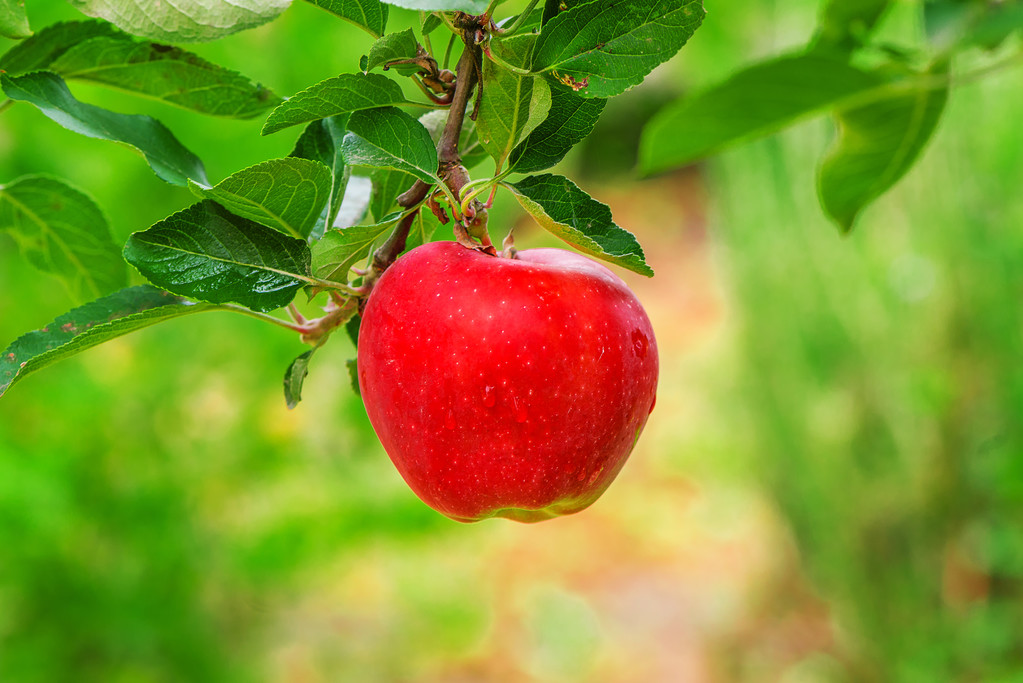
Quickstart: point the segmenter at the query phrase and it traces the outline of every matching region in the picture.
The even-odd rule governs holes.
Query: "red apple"
[[[466,522],[498,516],[528,523],[577,512],[594,503],[621,470],[654,406],[659,360],[651,324],[640,303],[622,280],[605,267],[581,255],[558,249],[523,250],[515,258],[493,257],[448,241],[421,245],[397,260],[376,283],[365,307],[359,337],[358,378],[369,418],[385,449],[405,481],[426,504],[456,520]]]

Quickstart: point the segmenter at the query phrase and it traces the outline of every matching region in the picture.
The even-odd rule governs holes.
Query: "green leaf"
[[[510,156],[510,166],[518,173],[533,173],[552,167],[562,160],[571,148],[590,134],[605,106],[606,99],[582,98],[565,88],[553,88],[551,92],[551,107],[547,118],[514,149]]]
[[[583,252],[646,276],[652,276],[654,271],[646,264],[643,251],[633,234],[615,224],[609,208],[591,197],[565,177],[549,174],[541,174],[527,177],[515,183],[507,184],[525,210],[542,226],[556,236]]]
[[[82,192],[56,179],[28,175],[0,187],[0,231],[9,230],[21,247],[28,261],[41,270],[62,277],[74,299],[81,301],[101,296],[126,285],[126,271],[119,247],[114,241],[105,216],[93,200]]]
[[[891,3],[891,0],[827,0],[822,9],[819,25],[817,40],[825,45],[834,45],[845,49],[849,49],[865,42]]]
[[[74,6],[87,15],[107,20],[123,30],[134,35],[164,42],[187,43],[211,41],[236,32],[264,24],[275,18],[290,5],[291,0],[181,0],[165,1],[143,0],[69,0]]]
[[[733,76],[724,82],[699,94],[687,96],[659,112],[644,129],[640,150],[640,167],[648,174],[687,164],[713,153],[730,144],[773,133],[803,117],[820,112],[848,98],[880,86],[883,82],[878,76],[855,68],[840,59],[816,52],[778,58],[757,64]]]
[[[143,285],[122,290],[77,308],[59,317],[42,329],[25,334],[13,342],[0,356],[0,396],[24,377],[53,363],[110,340],[163,321],[189,314],[218,309],[208,304],[195,304],[148,285]]]
[[[545,0],[542,10],[541,24],[546,25],[548,21],[556,16],[561,12],[591,0]]]
[[[345,326],[345,330],[353,346],[357,349],[358,343],[359,331],[361,327],[362,318],[360,314],[356,313],[353,317],[346,322]]]
[[[375,220],[381,220],[395,209],[397,197],[411,187],[415,180],[414,176],[404,172],[387,169],[375,169],[370,174],[372,185],[372,191],[369,209]]]
[[[379,0],[306,0],[312,4],[356,25],[365,30],[375,37],[379,37],[384,34],[388,15],[388,7]]]
[[[513,25],[517,21],[522,21],[517,30],[517,32],[539,33],[543,23],[543,16],[544,12],[542,7],[534,7],[527,16],[523,20],[520,14],[509,16],[497,22],[498,28],[507,29]]]
[[[422,25],[421,30],[424,35],[427,35],[437,28],[443,25],[443,21],[437,13],[429,13],[426,17]]]
[[[705,13],[701,0],[593,0],[561,12],[548,21],[538,39],[533,57],[533,71],[548,72],[586,97],[608,97],[619,94],[640,83],[653,68],[670,58],[681,49],[701,24]]]
[[[840,136],[820,167],[818,185],[821,202],[825,210],[844,232],[850,231],[858,215],[868,204],[888,190],[908,172],[933,134],[946,104],[948,87],[934,88],[927,74],[919,83],[908,82],[883,99],[839,112],[837,118]],[[946,77],[947,68],[933,73]]]
[[[357,358],[353,358],[345,361],[348,372],[351,386],[356,396],[361,396],[361,391],[358,379],[358,373]]]
[[[561,11],[561,0],[544,0],[542,19],[541,20],[541,25],[544,26]]]
[[[232,214],[215,202],[203,201],[167,218],[145,231],[134,233],[125,245],[124,258],[154,284],[181,295],[213,303],[236,302],[257,311],[269,311],[288,305],[302,286],[314,283],[309,276],[310,250],[305,240],[288,237],[275,230]]]
[[[301,394],[305,379],[308,374],[308,366],[314,353],[320,347],[315,347],[300,355],[291,363],[286,371],[284,379],[284,390],[286,402],[289,409],[294,409],[301,400]]]
[[[451,11],[456,10],[477,15],[482,14],[489,4],[488,0],[383,0],[388,4],[407,9],[429,11]]]
[[[153,98],[187,109],[210,115],[234,118],[251,118],[278,104],[281,100],[268,90],[239,74],[206,61],[194,54],[178,48],[130,39],[126,36],[92,38],[70,48],[52,62],[48,68],[68,79],[73,78],[99,83]]]
[[[12,39],[21,39],[32,35],[24,5],[24,0],[0,0],[0,36]]]
[[[78,22],[63,22],[46,27],[29,38],[17,44],[0,58],[0,71],[5,71],[12,76],[46,68],[66,51],[78,44],[95,37],[120,35],[116,28],[107,22],[95,20],[87,20]]]
[[[542,77],[519,75],[489,59],[485,59],[483,67],[483,88],[476,124],[476,129],[481,144],[494,159],[497,167],[501,168],[514,147],[522,138],[543,121],[551,107],[551,89]],[[525,35],[492,44],[492,49],[504,61],[516,67],[527,63],[536,39],[534,35]]]
[[[999,3],[977,2],[964,2],[949,0],[935,0],[924,5],[925,28],[932,47],[939,52],[976,47],[993,50],[1013,33],[1023,27],[1023,2],[1018,1]]]
[[[440,223],[431,211],[420,210],[416,215],[411,227],[406,241],[405,252],[431,241],[435,232],[439,228]]]
[[[288,99],[271,112],[261,132],[262,136],[267,135],[291,126],[329,117],[407,102],[399,85],[389,78],[378,74],[344,74],[318,83]]]
[[[351,114],[348,127],[352,134],[346,136],[342,144],[342,152],[348,165],[375,168],[386,168],[407,172],[426,182],[436,182],[436,173],[438,162],[436,149],[428,131],[420,122],[394,107],[388,107],[369,111],[361,111]]]
[[[237,172],[210,188],[191,183],[190,187],[200,197],[213,200],[236,215],[275,229],[296,238],[307,239],[311,234],[327,203],[331,190],[331,173],[321,162],[293,157],[263,162]]]
[[[370,70],[380,67],[385,67],[388,62],[400,60],[413,59],[426,53],[416,39],[411,28],[400,32],[388,34],[378,39],[371,47],[365,69]],[[399,65],[393,68],[399,73],[406,74],[414,74],[421,70],[419,66],[413,64],[409,65]]]
[[[80,102],[73,97],[62,79],[52,72],[39,71],[12,78],[6,74],[0,75],[0,83],[5,94],[13,100],[26,101],[36,106],[48,117],[67,129],[90,137],[124,143],[136,149],[142,153],[158,177],[174,185],[186,186],[189,179],[208,185],[203,163],[181,144],[163,124],[148,116],[121,114]]]
[[[316,240],[323,236],[327,226],[332,226],[340,208],[348,177],[341,151],[341,145],[347,125],[348,117],[344,115],[337,117],[330,117],[310,123],[299,138],[290,156],[318,161],[327,167],[331,174],[331,188],[327,204],[309,235],[311,239]]]
[[[393,213],[377,224],[365,226],[354,226],[339,230],[328,230],[324,237],[312,247],[312,271],[316,278],[343,283],[347,282],[350,269],[359,261],[368,257],[373,244],[396,224],[402,214]]]

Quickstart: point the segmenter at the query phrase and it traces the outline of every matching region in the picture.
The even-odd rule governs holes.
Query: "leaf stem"
[[[433,57],[434,53],[429,35],[421,30],[424,41],[426,44],[426,48],[429,54]],[[425,24],[428,13],[422,10],[419,11],[420,24],[421,28]]]
[[[273,324],[293,332],[304,333],[305,329],[302,325],[289,322],[264,313],[257,312],[240,305],[227,303],[217,305],[221,309],[238,313]]]
[[[478,196],[490,190],[490,186],[496,184],[494,178],[490,178],[480,181],[475,181],[463,187],[461,203],[460,208],[463,215],[469,214],[472,201]]]
[[[511,26],[506,29],[498,29],[496,34],[502,37],[510,37],[515,34],[528,18],[534,8],[538,4],[539,0],[530,0],[528,5],[516,19]]]
[[[456,36],[461,34],[461,32],[454,24],[451,18],[447,12],[442,11],[438,13],[446,27]]]
[[[483,15],[489,20],[493,18],[493,14],[497,6],[501,0],[491,0]]]
[[[486,178],[482,179],[478,179],[470,182],[463,186],[461,192],[461,198],[465,198],[466,193],[480,186],[484,186],[494,182],[495,178]]]
[[[484,54],[492,61],[499,66],[517,75],[526,76],[534,75],[538,72],[533,72],[529,70],[514,66],[495,55],[488,45],[482,49]]]
[[[357,296],[361,294],[359,290],[348,285],[328,280],[326,280],[314,277],[302,278],[314,286],[316,286],[331,290],[336,290],[353,296]]]
[[[445,53],[443,61],[443,69],[447,70],[449,67],[451,54],[456,38],[456,34],[452,34],[449,40]]]

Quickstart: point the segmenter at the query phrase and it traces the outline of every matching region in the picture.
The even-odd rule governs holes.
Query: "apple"
[[[378,280],[366,302],[359,335],[358,380],[370,422],[401,476],[425,503],[456,521],[470,522],[496,516],[531,523],[577,512],[594,503],[620,472],[654,406],[658,372],[658,354],[650,321],[636,297],[616,274],[585,256],[559,249],[524,249],[514,258],[491,256],[453,242],[435,242],[419,246],[398,259]]]

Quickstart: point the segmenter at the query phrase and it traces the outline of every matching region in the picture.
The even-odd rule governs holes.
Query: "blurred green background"
[[[612,208],[619,223],[636,232],[658,274],[652,281],[623,274],[647,306],[657,332],[663,366],[657,407],[627,468],[601,501],[580,515],[529,527],[501,520],[461,526],[429,510],[406,488],[380,448],[349,385],[344,362],[353,352],[340,335],[314,359],[301,406],[286,410],[280,384],[285,366],[304,349],[297,339],[254,320],[222,313],[184,318],[111,343],[32,376],[0,400],[0,681],[96,681],[639,681],[1023,681],[1023,243],[1022,70],[1009,70],[955,89],[939,133],[917,167],[844,239],[825,221],[815,199],[814,169],[834,130],[817,120],[670,175],[638,182],[632,172],[639,123],[671,97],[718,80],[743,63],[801,45],[814,29],[816,1],[711,4],[706,22],[682,54],[636,90],[611,102],[594,136],[565,162],[563,171]],[[0,114],[0,184],[27,173],[52,173],[90,192],[105,209],[119,240],[193,201],[188,192],[161,183],[131,151],[65,131],[21,104]],[[355,70],[369,37],[299,1],[278,22],[194,50],[289,95],[320,79]],[[156,115],[205,160],[212,180],[290,150],[298,130],[260,138],[260,123],[210,119],[77,83],[77,96],[116,110]],[[9,237],[0,235],[0,346],[72,306],[59,282],[29,269]],[[491,230],[516,224],[519,246],[551,244],[501,195]],[[34,28],[81,15],[55,0],[28,7]],[[907,11],[889,24],[902,40],[919,32]],[[413,17],[395,10],[391,30]]]

